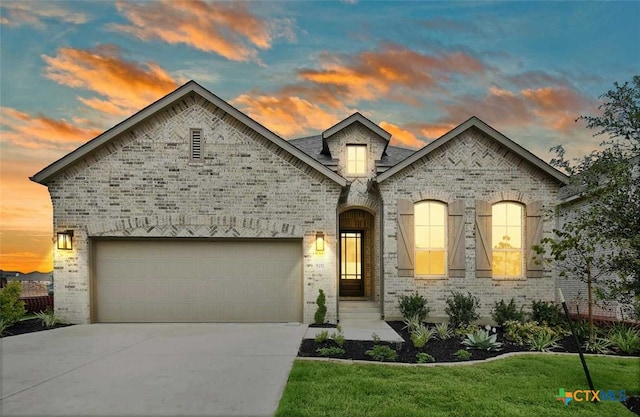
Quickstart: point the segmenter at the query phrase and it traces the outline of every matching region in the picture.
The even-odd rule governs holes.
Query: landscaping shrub
[[[24,301],[20,300],[22,290],[21,283],[17,281],[10,281],[5,287],[0,290],[0,318],[4,323],[8,327],[20,320],[26,312]]]
[[[369,356],[373,359],[379,361],[395,361],[397,358],[397,352],[388,346],[382,345],[375,345],[372,349],[365,351],[365,354]]]
[[[431,363],[436,362],[435,358],[431,355],[427,353],[423,352],[420,352],[416,354],[416,361],[419,363]]]
[[[531,350],[543,352],[547,352],[554,348],[559,348],[558,342],[560,338],[560,335],[556,333],[549,328],[545,326],[540,332],[533,334],[529,340],[528,339],[528,344]]]
[[[532,311],[531,315],[533,321],[540,323],[545,323],[551,327],[554,327],[562,325],[565,323],[564,316],[561,312],[559,306],[552,302],[538,301],[532,301]]]
[[[462,349],[461,349],[457,351],[456,352],[454,355],[457,359],[462,360],[470,360],[472,356],[471,353],[466,350]]]
[[[398,304],[400,310],[402,315],[406,319],[417,317],[417,318],[421,323],[426,318],[430,310],[427,306],[427,300],[416,292],[415,294],[409,296],[407,295],[401,295]]]
[[[462,342],[468,349],[487,350],[485,351],[500,350],[503,343],[497,342],[497,334],[491,334],[487,331],[483,329],[478,329],[476,332],[467,334],[466,339]]]
[[[327,309],[326,304],[326,299],[323,289],[319,289],[319,294],[316,300],[317,308],[314,317],[314,322],[317,324],[323,324],[325,321]]]
[[[336,326],[336,331],[332,333],[331,338],[339,347],[343,346],[345,342],[345,339],[341,326]]]
[[[538,340],[545,337],[550,338],[554,336],[562,337],[562,333],[544,324],[540,324],[534,321],[523,323],[516,321],[507,321],[504,326],[505,335],[506,339],[516,343],[522,346],[529,345],[534,338],[538,338]]]
[[[316,352],[322,356],[327,357],[334,357],[341,356],[345,354],[345,350],[339,347],[323,347],[325,348],[320,348],[316,349]]]
[[[314,339],[316,343],[320,343],[325,342],[328,338],[328,331],[326,330],[320,331],[322,332],[317,333]]]
[[[435,325],[435,330],[437,335],[440,340],[446,340],[453,336],[453,333],[447,322],[443,322]]]
[[[45,310],[47,311],[37,312],[39,313],[34,313],[37,318],[41,320],[43,326],[50,328],[61,322],[60,318],[54,314],[51,310]]]
[[[628,325],[616,325],[611,328],[608,334],[607,340],[609,341],[614,350],[625,353],[630,354],[640,350],[640,331]]]
[[[408,317],[403,320],[404,325],[405,323],[404,329],[408,329],[408,332],[412,332],[423,326],[423,321],[417,313],[416,315]]]
[[[479,301],[478,297],[474,296],[470,293],[466,296],[458,292],[452,292],[452,296],[448,297],[446,300],[447,307],[445,309],[446,314],[449,316],[450,322],[455,328],[471,324],[471,323],[479,318],[479,314],[475,311],[479,306]]]
[[[434,329],[429,329],[422,325],[417,329],[413,330],[410,335],[411,340],[415,348],[420,349],[430,340],[433,338],[436,332]]]
[[[588,352],[600,354],[606,354],[610,353],[611,342],[604,338],[599,337],[595,337],[593,340],[589,340],[585,341],[583,345],[583,349]]]
[[[515,302],[512,297],[510,301],[507,305],[503,299],[495,303],[491,315],[493,319],[498,325],[502,327],[505,322],[510,321],[519,321],[523,323],[525,316],[522,310],[522,306],[518,311]]]

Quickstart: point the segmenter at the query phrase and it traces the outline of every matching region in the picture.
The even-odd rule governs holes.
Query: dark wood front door
[[[360,297],[364,296],[364,265],[362,253],[363,253],[363,231],[340,231],[340,291],[339,295],[343,297]]]

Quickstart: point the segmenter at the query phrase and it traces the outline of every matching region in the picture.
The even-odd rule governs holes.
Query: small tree
[[[26,312],[25,303],[20,298],[22,290],[21,282],[16,281],[10,281],[5,287],[0,290],[0,319],[7,327],[13,324],[22,318]]]
[[[577,120],[585,121],[587,128],[596,130],[593,136],[606,135],[600,149],[572,162],[565,159],[562,145],[552,148],[557,153],[551,164],[566,171],[571,176],[569,185],[583,200],[582,208],[574,210],[561,230],[554,230],[554,236],[543,241],[547,245],[546,249],[538,247],[539,254],[550,250],[552,259],[563,262],[561,275],[582,280],[587,283],[590,314],[595,294],[604,300],[627,304],[640,295],[640,202],[640,100],[640,75],[635,75],[632,80],[621,85],[614,83],[614,88],[601,96],[601,114],[597,116],[580,116]]]
[[[318,307],[315,313],[314,318],[314,322],[317,324],[323,324],[325,321],[327,309],[326,304],[326,299],[323,289],[319,289],[319,294],[317,298],[316,303]]]

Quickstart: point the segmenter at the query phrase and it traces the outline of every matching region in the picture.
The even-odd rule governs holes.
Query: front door
[[[364,296],[364,287],[363,258],[362,254],[363,244],[363,231],[340,231],[340,291],[339,295],[342,297],[360,297]]]

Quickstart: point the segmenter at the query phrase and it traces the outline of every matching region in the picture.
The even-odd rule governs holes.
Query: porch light
[[[72,245],[72,241],[73,235],[74,235],[73,230],[65,230],[65,231],[57,233],[57,248],[61,250],[71,250],[73,249]]]
[[[316,235],[316,252],[324,252],[324,233],[322,232],[317,232]]]

